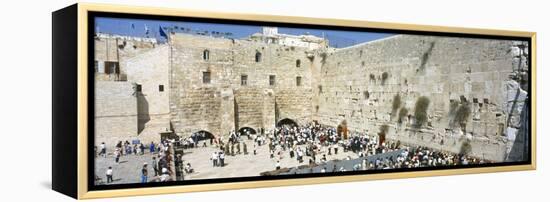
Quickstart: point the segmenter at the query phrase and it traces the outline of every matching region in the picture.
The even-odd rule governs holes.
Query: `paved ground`
[[[185,163],[189,162],[195,170],[195,173],[185,175],[185,179],[197,179],[220,178],[232,177],[255,176],[259,176],[260,173],[266,171],[274,170],[276,166],[276,161],[279,159],[281,167],[293,167],[308,164],[310,157],[304,156],[304,160],[301,164],[294,158],[291,159],[288,151],[283,152],[282,159],[277,158],[270,158],[269,149],[267,145],[263,145],[257,149],[257,155],[253,155],[252,148],[252,141],[246,140],[249,154],[247,155],[242,154],[233,156],[226,155],[225,163],[225,167],[213,167],[210,158],[213,152],[218,150],[212,147],[191,149],[186,151],[193,153],[186,153],[184,157]],[[338,155],[327,155],[327,160],[340,159],[345,159],[348,155],[354,158],[358,156],[351,152],[344,153],[343,148],[339,148],[339,152]],[[319,161],[322,155],[317,155],[317,161]]]
[[[233,156],[226,155],[224,167],[213,167],[210,158],[212,153],[219,150],[213,146],[203,147],[185,150],[184,158],[184,164],[190,163],[196,172],[185,175],[185,180],[218,178],[254,176],[259,176],[260,172],[274,170],[276,166],[276,162],[278,158],[270,158],[269,150],[267,145],[263,145],[257,148],[257,155],[253,155],[253,143],[249,140],[245,140],[248,148],[248,155],[241,154]],[[113,166],[113,174],[114,184],[136,183],[140,182],[141,169],[145,161],[149,164],[149,174],[152,175],[153,171],[151,166],[152,158],[152,154],[147,153],[143,155],[132,155],[122,156],[119,164],[115,164],[114,157],[110,156],[106,158],[100,157],[96,157],[96,175],[101,178],[106,182],[105,173],[107,167]],[[301,164],[294,158],[291,159],[287,150],[280,159],[280,164],[282,168],[287,167],[293,167],[308,164],[310,157],[304,156],[304,160]],[[358,156],[350,151],[345,153],[343,152],[343,148],[339,148],[339,155],[327,155],[327,160],[343,159],[349,156],[355,158]],[[318,162],[323,155],[317,155]]]
[[[111,155],[106,158],[102,157],[96,157],[96,165],[95,172],[97,176],[101,178],[104,183],[106,183],[106,178],[105,173],[108,167],[112,165],[113,171],[113,178],[114,182],[110,184],[116,184],[137,183],[141,182],[141,168],[146,161],[148,165],[149,172],[152,176],[153,170],[151,166],[152,162],[152,157],[153,155],[147,152],[143,155],[126,155],[121,157],[118,164],[115,163],[115,158]]]

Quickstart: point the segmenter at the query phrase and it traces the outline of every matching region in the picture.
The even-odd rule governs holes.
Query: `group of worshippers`
[[[202,140],[202,147],[206,147],[207,145],[207,141],[209,141],[211,146],[212,145],[215,139],[212,135],[209,134],[204,131],[202,131],[194,133],[187,137],[181,137],[177,140],[177,144],[185,149],[196,148],[200,146],[199,144]]]
[[[157,156],[153,156],[152,158],[153,174],[153,178],[149,181],[147,181],[147,165],[145,162],[142,171],[142,183],[153,182],[163,182],[170,181],[174,180],[172,176],[174,176],[174,172],[170,166],[173,160],[172,150],[171,149],[173,141],[169,140],[163,140],[161,145],[159,144]],[[145,176],[145,180],[143,180],[143,176]]]
[[[430,167],[453,166],[461,165],[478,164],[482,164],[486,163],[483,159],[475,158],[467,155],[451,153],[447,152],[439,151],[425,147],[418,146],[416,147],[410,147],[404,146],[401,153],[395,158],[392,157],[383,159],[378,159],[373,163],[368,166],[371,169],[390,169],[407,168]]]
[[[309,164],[325,163],[327,160],[327,155],[338,155],[339,147],[345,152],[351,151],[359,157],[363,157],[380,154],[393,151],[402,150],[403,152],[396,157],[382,158],[370,163],[365,160],[361,165],[355,165],[354,169],[360,169],[364,170],[371,169],[386,169],[409,168],[477,164],[485,163],[483,160],[474,158],[463,154],[457,154],[439,151],[425,147],[411,147],[404,145],[399,141],[390,141],[380,142],[378,135],[369,135],[366,133],[351,133],[347,139],[338,134],[335,128],[313,123],[300,127],[295,125],[284,125],[277,127],[273,132],[268,134],[269,144],[270,158],[276,158],[276,168],[280,168],[280,159],[282,159],[284,153],[288,152],[290,158],[295,158],[300,163],[304,163],[304,155],[309,157]],[[334,171],[345,171],[345,167],[328,169]],[[352,156],[347,156],[348,161]],[[326,172],[327,168],[321,170]]]
[[[213,167],[225,167],[225,156],[226,154],[231,156],[240,155],[240,154],[245,155],[249,154],[248,150],[248,146],[242,138],[246,138],[250,140],[254,140],[253,147],[253,155],[257,155],[257,147],[258,147],[265,143],[265,139],[261,135],[257,135],[255,132],[253,133],[249,130],[246,129],[241,132],[230,131],[227,141],[222,137],[221,137],[215,141],[217,143],[219,150],[212,153],[210,159],[212,162]]]
[[[173,160],[170,147],[172,147],[173,140],[164,140],[160,143],[156,144],[152,142],[148,144],[148,148],[142,143],[131,144],[128,140],[124,142],[120,141],[115,145],[115,148],[112,154],[115,164],[121,164],[120,158],[123,156],[134,154],[135,155],[143,155],[147,149],[153,156],[150,165],[148,162],[144,162],[141,168],[140,177],[140,183],[155,182],[163,182],[172,180],[173,172],[170,165]],[[99,152],[98,154],[96,148],[96,157],[100,156],[106,158],[109,156],[106,145],[103,141],[99,147]],[[114,174],[114,166],[109,166],[105,172],[107,183],[112,183]],[[96,176],[96,181],[103,180]],[[129,171],[120,171],[124,173]],[[152,174],[150,174],[151,169],[152,167]]]
[[[310,156],[309,163],[314,163],[318,160],[317,157],[320,153],[326,154],[320,160],[326,160],[326,155],[338,154],[339,148],[343,146],[344,142],[342,138],[337,133],[335,128],[323,126],[315,123],[311,123],[301,127],[294,125],[283,125],[276,127],[274,131],[269,133],[268,137],[269,141],[268,146],[269,146],[270,158],[275,158],[282,159],[284,153],[288,152],[290,158],[295,158],[300,163],[304,162],[304,156]]]

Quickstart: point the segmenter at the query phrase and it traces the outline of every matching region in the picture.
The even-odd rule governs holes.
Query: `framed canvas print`
[[[523,170],[535,169],[535,60],[535,32],[494,30],[296,17],[242,14],[94,4],[76,4],[53,13],[53,189],[77,199],[293,185]]]

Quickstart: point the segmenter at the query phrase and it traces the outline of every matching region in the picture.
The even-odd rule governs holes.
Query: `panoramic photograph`
[[[528,162],[530,153],[530,86],[529,41],[502,38],[450,36],[410,33],[331,29],[252,25],[190,21],[174,21],[122,18],[96,17],[93,42],[94,74],[94,132],[93,136],[95,185],[135,184],[251,177],[263,178],[286,175],[302,176],[312,174],[331,176],[341,172],[364,174],[377,170],[381,172],[458,168]]]

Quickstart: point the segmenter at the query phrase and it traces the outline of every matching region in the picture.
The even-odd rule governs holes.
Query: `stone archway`
[[[205,140],[216,139],[216,138],[213,134],[208,131],[204,130],[202,130],[192,133],[191,137],[195,140],[193,141],[200,141]]]
[[[246,132],[249,132],[249,134],[256,134],[257,132],[256,130],[250,127],[243,127],[241,128],[237,131],[241,133],[241,135],[246,135]]]
[[[294,126],[298,127],[298,124],[293,120],[288,118],[284,118],[284,119],[279,120],[276,125],[278,127],[280,127],[286,125]]]

